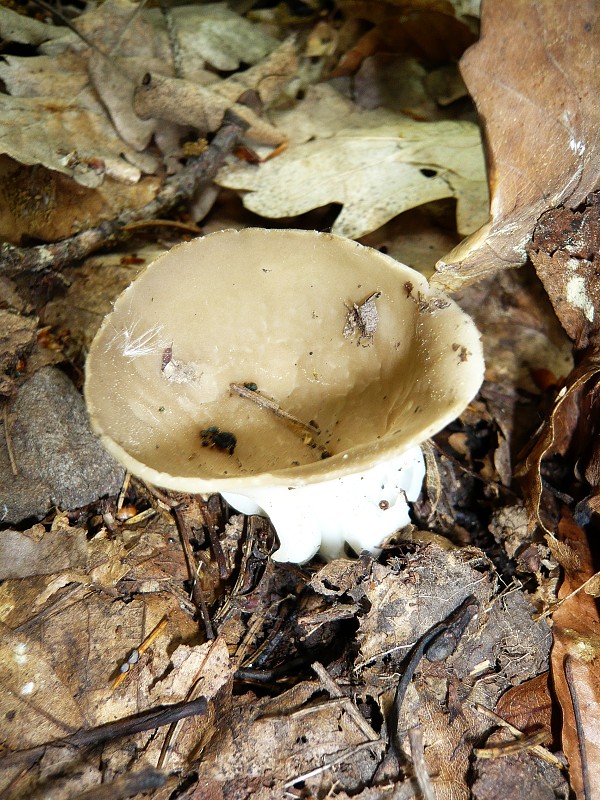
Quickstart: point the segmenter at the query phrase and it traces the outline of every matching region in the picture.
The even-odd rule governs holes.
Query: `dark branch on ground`
[[[15,764],[26,764],[31,765],[41,758],[48,748],[64,747],[68,746],[78,748],[96,745],[107,741],[168,725],[189,716],[207,714],[207,703],[205,697],[200,697],[192,701],[157,707],[150,709],[139,714],[124,718],[89,729],[83,729],[62,738],[54,740],[29,748],[7,753],[0,758],[0,768],[6,768]]]
[[[228,155],[238,143],[246,124],[230,113],[205,151],[199,156],[193,159],[177,174],[169,178],[155,198],[149,203],[139,208],[125,210],[113,218],[105,221],[96,227],[81,232],[59,242],[24,248],[6,243],[0,246],[0,275],[13,277],[21,273],[45,273],[60,270],[87,257],[98,250],[113,247],[131,234],[124,227],[140,220],[151,220],[159,217],[177,206],[189,201],[200,188],[212,180]]]

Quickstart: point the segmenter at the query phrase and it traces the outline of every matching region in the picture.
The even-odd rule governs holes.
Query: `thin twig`
[[[291,659],[283,664],[270,669],[264,669],[248,667],[242,667],[236,670],[234,674],[234,679],[238,681],[264,683],[274,683],[281,678],[286,676],[298,668],[306,665],[309,660],[307,656],[301,656],[294,659]]]
[[[140,657],[154,642],[162,632],[167,624],[167,619],[163,618],[140,644],[137,648],[134,648],[127,659],[122,662],[119,673],[112,685],[113,690],[118,687],[129,673],[131,667],[138,662]]]
[[[206,603],[198,581],[198,568],[190,541],[188,525],[184,515],[180,507],[174,507],[172,511],[175,518],[186,562],[191,588],[192,598],[202,617],[205,629],[206,636],[208,640],[215,640],[215,635]]]
[[[123,526],[130,526],[135,525],[155,515],[157,512],[155,508],[148,508],[123,521]]]
[[[219,569],[219,575],[222,580],[227,580],[231,573],[226,561],[220,539],[208,508],[207,504],[202,497],[196,495],[195,499],[199,508],[203,523],[207,531],[213,553]]]
[[[266,397],[256,389],[252,389],[245,385],[230,383],[230,390],[241,397],[250,400],[258,406],[265,409],[273,414],[285,423],[296,433],[301,435],[304,443],[311,448],[319,451],[322,458],[327,458],[331,455],[328,450],[317,442],[315,437],[321,432],[315,423],[304,423],[293,415],[281,408],[277,402]]]
[[[165,0],[159,0],[159,5],[166,27],[173,63],[175,78],[184,78],[182,54],[172,10]]]
[[[300,782],[319,775],[335,766],[339,763],[348,760],[357,753],[363,750],[373,748],[377,743],[372,741],[368,741],[347,749],[335,758],[323,765],[300,775],[291,780],[286,782],[283,787],[286,789]]]
[[[201,234],[202,230],[197,225],[176,220],[162,219],[150,219],[135,221],[123,226],[123,231],[131,231],[154,226],[159,227],[167,227],[176,228],[197,235]]]
[[[127,470],[124,477],[117,499],[116,510],[117,514],[120,512],[123,506],[128,489],[130,484],[131,478],[131,473]]]
[[[295,429],[299,429],[310,435],[317,435],[320,431],[316,426],[302,422],[297,418],[291,414],[285,411],[274,401],[266,397],[256,389],[250,389],[243,385],[232,383],[230,385],[231,391],[246,399],[250,400],[260,407],[268,410],[278,417],[282,419]]]
[[[480,758],[492,759],[511,756],[527,750],[532,750],[551,737],[547,731],[543,730],[526,735],[523,735],[519,738],[509,741],[499,742],[498,744],[483,748],[474,748],[473,753]]]
[[[346,701],[343,707],[364,735],[369,739],[377,742],[380,738],[349,697],[343,694],[340,688],[331,677],[323,665],[318,662],[314,662],[311,666],[321,681],[323,685],[332,696],[336,698],[342,698]]]
[[[225,121],[207,149],[200,155],[189,162],[183,170],[168,179],[163,187],[153,200],[140,208],[128,209],[97,226],[56,243],[24,248],[5,243],[0,246],[0,275],[12,277],[24,272],[41,273],[59,270],[81,260],[102,248],[114,247],[128,235],[124,227],[136,221],[160,217],[178,205],[189,201],[199,188],[213,179],[225,158],[233,150],[247,125],[229,112],[225,116]]]
[[[428,770],[424,755],[424,749],[422,733],[420,727],[416,726],[408,730],[408,735],[414,772],[418,784],[424,800],[436,800],[436,794]]]

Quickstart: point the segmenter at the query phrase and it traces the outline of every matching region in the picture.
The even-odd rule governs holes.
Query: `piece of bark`
[[[556,314],[567,334],[575,343],[576,349],[584,349],[592,342],[597,344],[600,330],[600,284],[598,277],[597,255],[600,249],[600,191],[590,194],[582,208],[574,210],[564,206],[547,212],[543,215],[535,229],[532,243],[528,249],[529,255],[554,307]]]

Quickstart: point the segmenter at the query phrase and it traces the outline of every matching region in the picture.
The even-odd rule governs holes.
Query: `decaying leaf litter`
[[[0,359],[3,404],[0,470],[3,749],[0,756],[2,795],[52,797],[240,797],[522,797],[595,797],[597,788],[598,626],[594,541],[598,509],[598,198],[598,74],[588,68],[597,45],[598,9],[592,2],[483,5],[478,43],[478,8],[472,4],[339,3],[296,18],[287,7],[240,14],[222,4],[174,8],[168,24],[160,10],[110,0],[89,11],[62,6],[61,18],[28,6],[0,10],[4,81],[0,217],[2,236]],[[164,492],[125,477],[86,429],[80,386],[86,346],[117,294],[157,251],[179,240],[182,226],[204,231],[269,222],[256,214],[281,220],[273,225],[338,229],[428,272],[439,261],[436,280],[453,289],[482,332],[487,362],[486,380],[476,401],[427,448],[427,484],[414,510],[414,526],[397,534],[378,560],[368,556],[300,567],[270,561],[275,542],[266,521],[233,515],[221,502]],[[484,122],[491,197],[491,222],[485,222],[483,159],[476,146],[476,120],[455,65],[468,45],[460,70]],[[451,642],[437,653],[426,646],[433,631]],[[463,628],[455,616],[462,606],[476,611]],[[122,232],[133,221],[149,227]]]

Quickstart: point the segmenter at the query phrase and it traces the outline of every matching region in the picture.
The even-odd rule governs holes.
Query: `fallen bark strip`
[[[207,714],[207,701],[203,696],[194,700],[153,708],[136,715],[130,716],[89,729],[82,729],[70,735],[29,748],[7,753],[0,757],[0,769],[23,763],[30,766],[42,757],[48,748],[65,747],[81,748],[102,743],[114,739],[172,724],[188,716]]]
[[[0,245],[0,275],[12,277],[24,272],[35,273],[45,273],[59,270],[76,262],[103,248],[113,247],[130,234],[124,228],[131,223],[159,217],[176,206],[189,201],[202,185],[212,180],[228,155],[237,144],[246,126],[243,121],[231,114],[226,116],[223,124],[205,151],[191,161],[182,171],[167,179],[164,186],[151,202],[139,208],[128,209],[95,227],[58,242],[26,248],[22,248],[8,243]]]
[[[77,795],[78,800],[119,800],[162,787],[166,783],[167,777],[165,772],[151,768],[145,768],[122,776],[109,783],[100,785]]]

